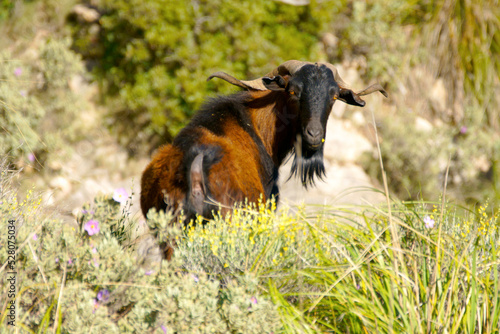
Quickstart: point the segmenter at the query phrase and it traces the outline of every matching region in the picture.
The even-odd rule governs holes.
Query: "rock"
[[[295,6],[303,6],[308,5],[310,4],[310,0],[276,0],[278,1],[287,4]]]
[[[429,96],[428,96],[431,106],[436,113],[441,114],[445,113],[446,111],[447,92],[442,78],[436,80],[432,86],[431,90],[429,92]]]
[[[365,118],[363,114],[359,111],[355,111],[352,115],[351,118],[352,122],[357,126],[365,126],[367,123]]]
[[[420,117],[417,117],[415,120],[415,128],[419,131],[427,133],[431,132],[433,129],[433,125],[428,121],[424,118]]]
[[[289,163],[280,170],[282,181],[280,187],[280,194],[282,202],[291,205],[296,205],[301,203],[310,204],[320,204],[335,205],[350,204],[354,205],[379,204],[385,200],[384,196],[373,190],[376,188],[368,176],[361,167],[353,163],[342,164],[336,163],[329,164],[326,171],[326,176],[323,181],[317,179],[315,187],[305,189],[297,178],[293,178],[287,181],[291,164]]]
[[[345,115],[344,114],[347,106],[348,105],[342,102],[338,102],[334,104],[332,108],[331,115],[335,116],[337,118],[341,118]]]
[[[478,170],[484,173],[486,173],[491,167],[491,162],[486,155],[481,155],[473,160],[473,164],[476,170]]]
[[[329,32],[328,32],[324,34],[323,35],[321,39],[326,48],[337,48],[339,39],[333,34]]]
[[[355,129],[350,121],[343,121],[332,118],[328,121],[325,145],[324,157],[330,161],[343,162],[353,162],[358,161],[360,156],[365,152],[369,152],[373,150],[371,143]]]
[[[73,7],[73,12],[77,17],[86,22],[93,22],[98,20],[100,16],[99,12],[97,10],[93,9],[81,4],[78,4]]]
[[[56,189],[60,191],[60,194],[55,195],[62,196],[70,193],[72,188],[71,184],[69,180],[61,176],[58,176],[50,180],[49,185],[52,189]]]

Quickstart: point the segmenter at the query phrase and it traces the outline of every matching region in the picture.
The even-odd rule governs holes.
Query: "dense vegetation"
[[[18,281],[16,298],[17,328],[21,332],[202,332],[261,333],[265,332],[406,333],[498,333],[500,310],[498,259],[500,182],[500,8],[496,0],[464,1],[443,0],[389,1],[313,1],[302,7],[275,1],[196,0],[192,1],[19,0],[0,2],[0,231],[0,274],[3,278],[8,270],[6,249],[9,226],[15,226]],[[146,226],[131,214],[130,198],[123,190],[98,196],[78,211],[76,224],[71,225],[44,209],[39,188],[21,192],[17,184],[32,166],[46,178],[72,154],[73,146],[84,139],[93,143],[98,132],[110,131],[134,159],[172,139],[206,97],[235,90],[222,82],[205,82],[210,73],[222,70],[241,78],[252,78],[289,59],[324,60],[352,69],[367,81],[380,81],[389,90],[391,99],[367,111],[372,112],[380,140],[374,140],[372,123],[359,126],[380,148],[383,171],[378,157],[366,156],[362,162],[367,173],[383,182],[386,175],[390,194],[396,195],[385,206],[352,208],[326,207],[273,210],[273,203],[239,207],[231,217],[219,217],[204,226],[192,224],[183,229],[169,226],[171,215],[151,212]],[[89,118],[86,98],[76,94],[79,81],[97,83],[99,112]],[[161,261],[153,240],[164,242],[168,239],[178,244],[173,262]],[[6,329],[9,283],[4,278],[0,282],[0,330]],[[348,108],[343,117],[349,118],[354,110]]]
[[[90,130],[78,128],[78,111],[82,104],[71,93],[68,80],[81,71],[81,57],[92,75],[89,79],[99,83],[99,93],[107,111],[102,121],[131,154],[143,154],[170,140],[189,119],[207,96],[234,91],[234,87],[216,81],[207,83],[205,79],[213,72],[223,70],[243,79],[261,75],[286,59],[326,60],[332,63],[344,63],[369,81],[378,80],[387,87],[392,99],[375,111],[391,192],[404,199],[427,198],[436,199],[442,190],[442,179],[448,166],[450,170],[449,193],[460,202],[476,203],[489,198],[496,203],[500,197],[499,161],[500,157],[499,136],[500,10],[493,0],[470,3],[447,0],[431,1],[372,1],[364,2],[312,1],[308,6],[293,6],[276,1],[147,1],[92,1],[86,4],[90,14],[72,11],[75,0],[60,2],[41,0],[3,3],[0,30],[7,36],[3,46],[9,45],[10,53],[3,54],[1,91],[3,131],[2,155],[8,152],[15,159],[33,153],[43,165],[53,151],[56,158],[64,147],[71,147],[71,140],[80,139]],[[68,45],[64,38],[70,38],[71,50],[53,52],[50,60],[42,53],[26,52],[26,48],[53,48],[57,45]],[[381,178],[378,160],[368,156],[363,165],[373,178]],[[431,123],[431,128],[423,132],[415,125],[420,118]],[[50,70],[61,83],[50,82]],[[39,134],[59,129],[45,138]],[[43,127],[51,123],[55,126],[48,131]]]
[[[150,212],[148,224],[159,242],[176,240],[177,248],[172,262],[161,261],[150,235],[130,214],[130,198],[122,188],[113,194],[99,196],[80,210],[75,227],[44,214],[37,195],[30,191],[24,200],[18,199],[12,186],[13,172],[2,168],[2,196],[0,200],[0,228],[5,231],[15,225],[17,250],[13,267],[7,267],[8,252],[0,252],[0,274],[17,271],[16,326],[22,332],[44,332],[49,330],[77,333],[105,332],[206,333],[315,333],[324,331],[337,333],[388,332],[400,333],[463,332],[498,333],[500,310],[498,259],[499,219],[500,212],[491,210],[487,204],[471,212],[443,203],[409,203],[393,202],[386,208],[358,207],[356,212],[340,208],[326,207],[308,212],[303,208],[291,216],[285,208],[276,213],[273,203],[241,207],[230,217],[220,217],[205,225],[189,225],[183,229],[170,226],[170,214]],[[6,325],[11,298],[2,297],[0,327]],[[0,287],[4,297],[12,284],[2,279]],[[0,243],[6,246],[9,233],[2,233]]]

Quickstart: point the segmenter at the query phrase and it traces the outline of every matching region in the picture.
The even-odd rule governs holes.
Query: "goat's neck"
[[[268,91],[262,92],[251,92],[252,99],[249,103],[249,108],[254,128],[261,139],[267,151],[272,158],[276,166],[279,167],[285,158],[292,150],[295,137],[297,121],[298,117],[289,106],[287,101],[288,97],[286,93]]]

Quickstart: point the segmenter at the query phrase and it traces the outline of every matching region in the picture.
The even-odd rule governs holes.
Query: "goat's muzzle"
[[[304,139],[304,143],[310,148],[314,150],[318,149],[322,144],[324,141],[324,132],[322,124],[318,122],[312,122],[308,124],[304,130],[303,139]]]

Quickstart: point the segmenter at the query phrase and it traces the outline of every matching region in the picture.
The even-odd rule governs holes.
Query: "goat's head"
[[[385,90],[378,84],[373,85],[357,93],[353,92],[340,77],[334,66],[328,63],[314,63],[291,60],[282,64],[263,77],[249,81],[239,80],[223,72],[214,73],[210,78],[218,77],[240,87],[252,90],[263,90],[280,91],[287,95],[287,108],[292,108],[291,113],[296,116],[298,123],[294,128],[296,129],[295,157],[292,167],[292,174],[298,174],[304,186],[314,184],[315,175],[321,179],[325,172],[323,161],[323,144],[325,140],[327,122],[333,105],[337,99],[352,105],[363,107],[366,103],[359,97],[378,91],[387,96]]]

